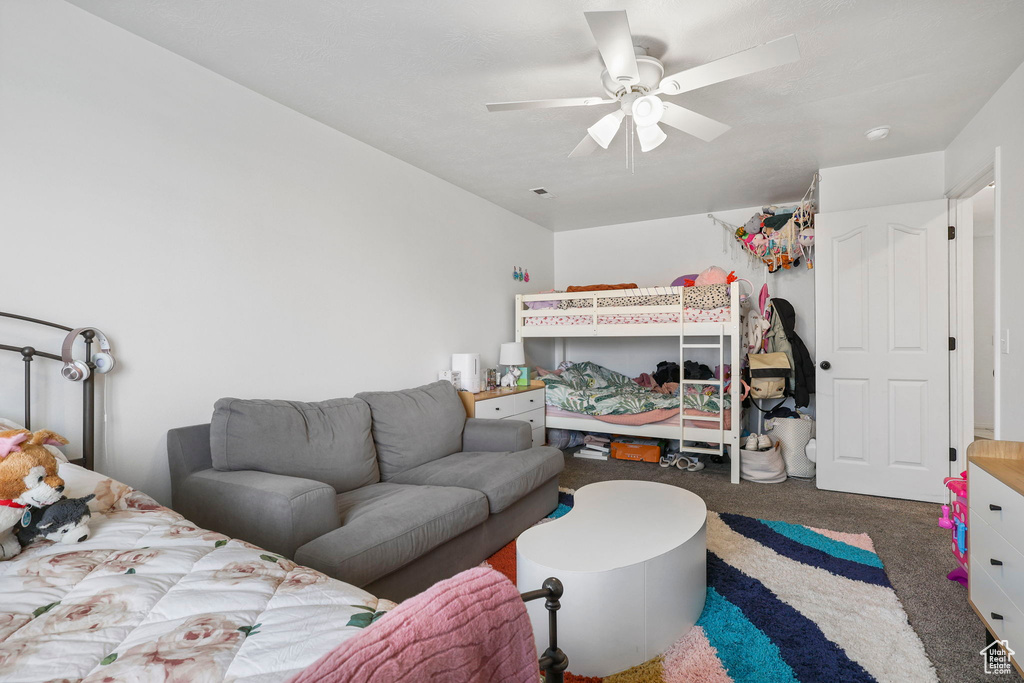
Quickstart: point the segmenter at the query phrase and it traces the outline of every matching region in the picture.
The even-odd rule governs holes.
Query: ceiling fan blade
[[[590,155],[600,147],[594,138],[588,133],[583,139],[572,151],[568,156],[571,158]]]
[[[625,10],[619,11],[601,11],[584,13],[608,72],[615,81],[625,86],[640,83],[639,74],[633,42]]]
[[[489,103],[485,106],[491,112],[517,110],[524,110],[548,108],[582,106],[589,106],[616,102],[616,100],[597,97],[584,97],[580,98],[567,98],[511,102]]]
[[[799,47],[795,35],[790,35],[762,45],[680,72],[664,77],[659,85],[658,92],[670,95],[675,95],[796,61],[800,58]]]
[[[665,124],[696,137],[706,142],[710,142],[722,134],[730,130],[730,126],[669,102],[663,102],[664,108],[660,121]]]

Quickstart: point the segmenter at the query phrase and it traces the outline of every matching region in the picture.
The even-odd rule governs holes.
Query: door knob
[[[831,366],[830,362],[826,360],[827,361],[822,361],[819,365],[819,367],[823,370],[828,370],[832,367]]]

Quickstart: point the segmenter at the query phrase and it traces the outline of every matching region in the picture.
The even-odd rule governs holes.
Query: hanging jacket
[[[773,321],[773,329],[768,333],[774,340],[779,341],[773,335],[774,331],[774,323],[778,322],[784,333],[784,337],[790,349],[791,359],[791,366],[794,370],[792,377],[793,381],[792,394],[795,400],[795,407],[803,407],[809,405],[809,395],[815,393],[815,372],[814,363],[803,341],[795,331],[795,312],[791,304],[784,299],[772,298],[772,306],[774,310]]]

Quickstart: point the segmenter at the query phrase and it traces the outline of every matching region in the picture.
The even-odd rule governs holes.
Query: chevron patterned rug
[[[724,513],[708,513],[708,583],[706,605],[698,623],[665,653],[631,669],[599,679],[566,674],[566,683],[777,683],[932,682],[938,678],[891,585],[868,534],[851,534]],[[515,582],[515,545],[513,541],[486,562]],[[561,489],[559,506],[549,519],[563,515],[572,508],[572,490]]]

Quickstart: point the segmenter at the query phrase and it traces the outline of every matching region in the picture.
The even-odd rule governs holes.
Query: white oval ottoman
[[[561,518],[529,528],[517,538],[517,581],[520,592],[538,588],[549,575],[558,578],[565,587],[558,616],[558,644],[569,658],[569,671],[582,676],[607,676],[643,662],[663,652],[696,623],[704,607],[706,592],[706,507],[702,499],[691,492],[671,485],[640,481],[610,481],[587,485],[575,492],[573,509]],[[547,615],[541,600],[527,603],[539,653],[546,649],[548,636]]]

